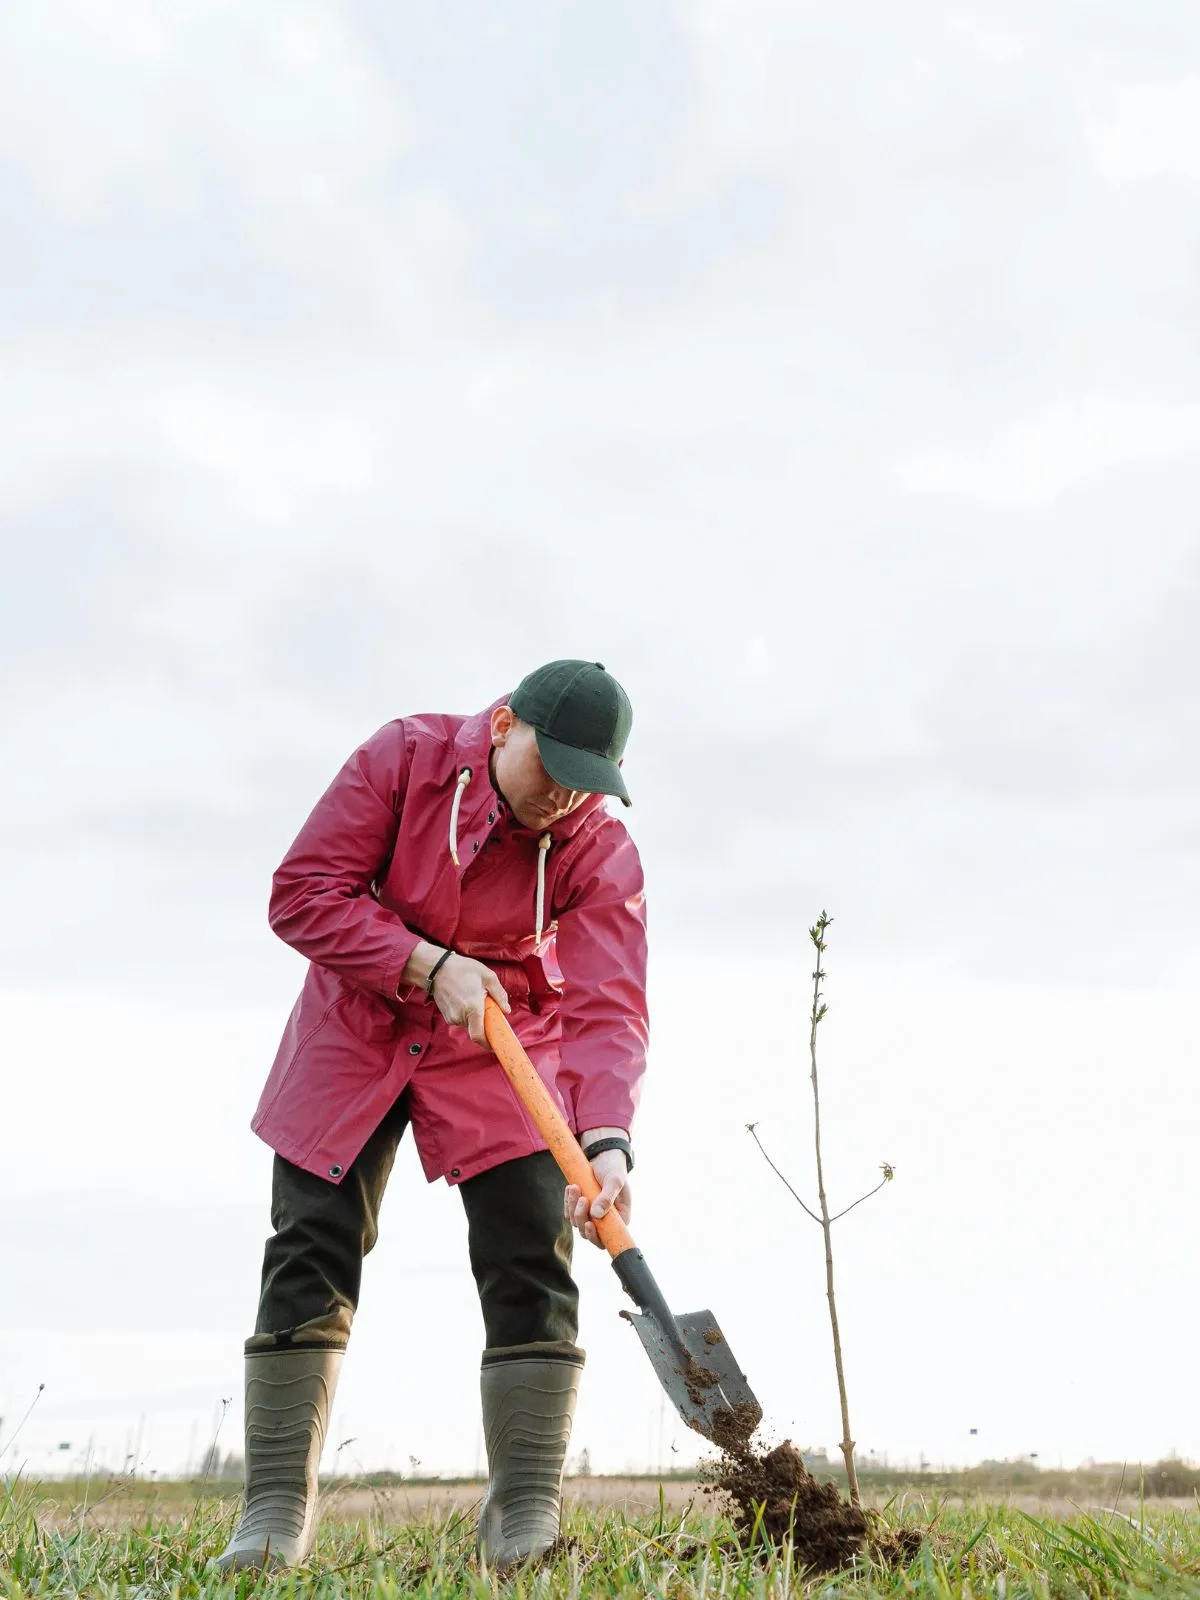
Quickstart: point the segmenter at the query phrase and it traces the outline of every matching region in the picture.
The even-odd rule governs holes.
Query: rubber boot
[[[558,1539],[561,1517],[563,1472],[585,1353],[568,1342],[548,1342],[485,1350],[481,1374],[483,1417],[490,1478],[480,1517],[477,1546],[479,1558],[488,1567],[502,1572],[542,1555]]]
[[[225,1551],[215,1561],[219,1571],[266,1567],[275,1570],[304,1562],[315,1538],[318,1494],[318,1469],[345,1347],[296,1345],[245,1354],[245,1504],[241,1519]]]

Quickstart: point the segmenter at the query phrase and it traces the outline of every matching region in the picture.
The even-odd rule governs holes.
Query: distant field
[[[1155,1506],[1187,1511],[1200,1504],[1195,1492],[1185,1492],[1188,1473],[1169,1477],[1157,1467],[1107,1467],[1094,1470],[1042,1471],[1025,1463],[1005,1463],[990,1467],[944,1473],[860,1472],[863,1500],[877,1508],[897,1499],[953,1504],[1002,1503],[1030,1512],[1041,1510],[1067,1517],[1076,1509],[1135,1512],[1143,1495]],[[92,1480],[50,1480],[41,1485],[46,1515],[70,1520],[86,1505],[89,1522],[115,1526],[153,1516],[173,1517],[198,1505],[236,1501],[240,1484],[227,1480],[154,1481],[143,1478],[98,1477]],[[325,1515],[352,1521],[372,1515],[399,1522],[464,1511],[480,1499],[484,1485],[480,1479],[397,1478],[380,1474],[365,1478],[341,1477],[323,1480]],[[690,1506],[701,1515],[712,1510],[702,1484],[695,1476],[595,1476],[567,1478],[565,1487],[568,1503],[614,1510],[635,1518],[658,1511],[660,1496],[667,1509],[678,1514]],[[817,1475],[834,1479],[844,1491],[844,1479],[832,1470]]]
[[[881,1513],[882,1528],[915,1531],[903,1562],[886,1567],[867,1558],[835,1577],[802,1579],[783,1552],[740,1549],[694,1481],[668,1480],[660,1487],[654,1479],[571,1479],[563,1551],[544,1570],[499,1586],[476,1569],[473,1558],[473,1512],[482,1484],[329,1484],[317,1554],[305,1573],[238,1585],[205,1571],[204,1563],[222,1547],[237,1510],[235,1485],[148,1484],[137,1481],[16,1485],[0,1491],[0,1596],[179,1596],[182,1600],[291,1594],[341,1600],[412,1596],[430,1600],[491,1594],[677,1600],[764,1600],[810,1592],[815,1596],[962,1596],[964,1600],[1076,1600],[1081,1597],[1162,1595],[1200,1600],[1200,1510],[1169,1500],[1122,1494],[1119,1505],[1082,1510],[1025,1493],[1003,1501],[930,1495],[927,1484],[900,1490]]]

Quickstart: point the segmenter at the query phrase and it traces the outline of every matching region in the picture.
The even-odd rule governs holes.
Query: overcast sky
[[[1192,1350],[1200,843],[1196,683],[1200,657],[1200,11],[1183,0],[825,7],[784,0],[618,0],[603,7],[262,0],[256,5],[10,0],[0,27],[2,694],[4,1092],[0,1205],[0,1461],[40,1471],[84,1452],[168,1472],[200,1452],[227,1395],[226,1444],[240,1431],[240,1341],[252,1325],[270,1160],[246,1126],[304,967],[265,927],[269,874],[337,765],[376,726],[407,711],[480,709],[544,658],[602,659],[631,692],[636,720],[626,764],[651,898],[653,1049],[638,1137],[637,1232],[677,1308],[713,1307],[779,1432],[832,1448],[839,1434],[818,1236],[763,1165],[742,1127],[751,1119],[798,1183],[812,1184],[803,1047],[810,920],[834,912],[825,1063],[833,1188],[851,1199],[891,1160],[896,1183],[838,1228],[853,1423],[863,1448],[948,1461],[1037,1450],[1042,1460],[1200,1453]],[[337,1406],[343,1465],[476,1465],[479,1325],[457,1196],[423,1185],[411,1147],[399,1159]],[[699,1447],[661,1406],[602,1259],[582,1264],[589,1366],[575,1439],[602,1468],[681,1461]],[[11,1430],[43,1381],[47,1389],[12,1449]]]

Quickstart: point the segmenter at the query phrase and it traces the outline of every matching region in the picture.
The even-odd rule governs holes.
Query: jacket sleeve
[[[556,954],[565,984],[559,1009],[562,1023],[562,1064],[559,1083],[578,1130],[602,1126],[631,1128],[645,1066],[648,1031],[646,992],[646,927],[643,874],[636,847],[621,823],[614,821],[597,832],[577,863],[571,865],[566,903],[558,915]]]
[[[268,922],[279,937],[311,961],[388,998],[394,998],[404,967],[420,938],[375,900],[370,887],[386,866],[395,847],[409,774],[404,723],[398,720],[383,727],[354,752],[317,803],[273,876]]]

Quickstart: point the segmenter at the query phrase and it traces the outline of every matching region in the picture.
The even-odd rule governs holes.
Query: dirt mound
[[[866,1512],[843,1501],[833,1482],[819,1483],[809,1472],[796,1448],[787,1440],[762,1454],[744,1437],[723,1442],[722,1456],[708,1469],[709,1492],[719,1497],[741,1540],[757,1536],[779,1549],[791,1536],[795,1563],[821,1573],[845,1565],[861,1550],[870,1529]]]
[[[821,1483],[809,1472],[799,1451],[788,1441],[763,1451],[752,1444],[756,1415],[751,1407],[742,1415],[725,1411],[716,1430],[722,1455],[702,1469],[706,1493],[715,1496],[730,1519],[743,1545],[754,1537],[763,1546],[781,1550],[791,1537],[794,1563],[815,1572],[831,1572],[862,1555],[887,1566],[906,1567],[915,1560],[927,1540],[943,1538],[928,1528],[912,1525],[888,1529],[877,1512],[856,1507],[842,1499],[834,1482]]]

